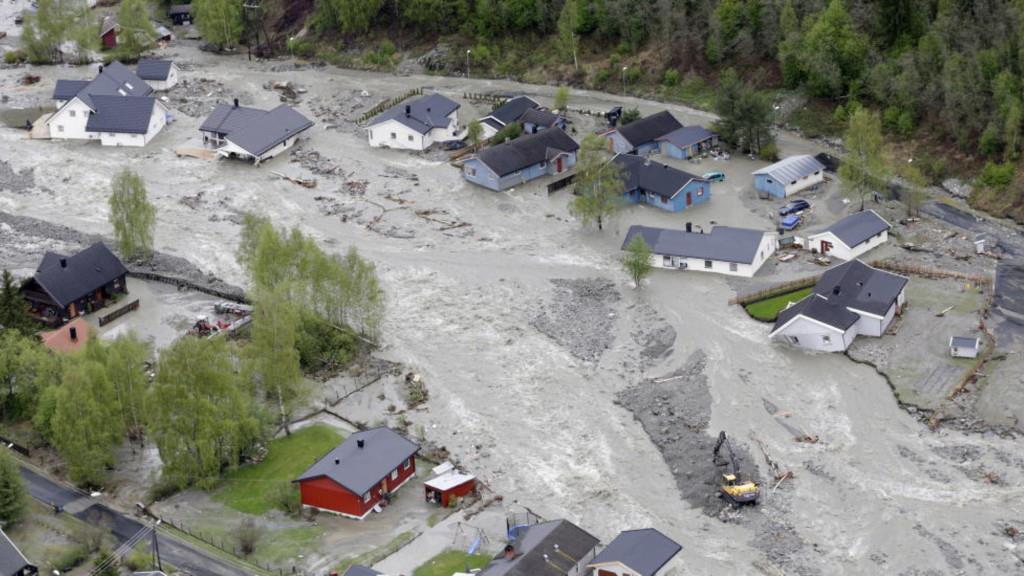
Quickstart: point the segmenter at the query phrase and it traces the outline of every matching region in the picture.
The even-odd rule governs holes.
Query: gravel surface
[[[582,360],[593,362],[599,360],[605,350],[611,346],[614,338],[613,327],[615,318],[614,305],[621,297],[613,282],[602,278],[569,280],[557,279],[551,281],[555,288],[553,296],[532,322],[532,326],[565,347],[570,353]]]

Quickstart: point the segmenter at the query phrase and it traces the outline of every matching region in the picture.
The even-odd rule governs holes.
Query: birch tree
[[[238,0],[195,0],[192,5],[197,27],[207,43],[223,48],[234,46],[240,41],[244,27],[243,23],[242,2]]]
[[[245,374],[253,388],[262,399],[276,407],[278,425],[290,435],[289,425],[294,411],[308,396],[309,390],[303,377],[296,343],[300,317],[297,307],[287,296],[284,289],[279,288],[259,293],[254,301],[253,320],[250,343],[245,350]]]
[[[843,143],[848,153],[839,168],[839,175],[844,192],[849,198],[860,198],[860,210],[864,209],[865,196],[884,179],[885,167],[881,152],[883,141],[880,116],[876,113],[858,106],[850,116]]]
[[[578,161],[576,167],[575,185],[576,195],[571,202],[570,211],[579,218],[584,226],[594,223],[601,231],[605,221],[614,216],[623,206],[624,183],[619,167],[610,161],[605,141],[602,137],[592,134],[585,137],[578,152]]]
[[[559,42],[564,52],[572,56],[574,66],[574,70],[579,70],[578,51],[579,8],[576,0],[566,0],[563,6],[557,22]]]
[[[110,211],[109,219],[114,231],[116,241],[123,256],[129,259],[148,257],[152,251],[156,212],[154,206],[149,202],[144,182],[138,174],[128,169],[124,169],[116,175],[112,182],[112,191],[109,199]]]

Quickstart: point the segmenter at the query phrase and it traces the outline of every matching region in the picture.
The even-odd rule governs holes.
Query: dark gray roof
[[[343,576],[383,576],[382,573],[376,571],[370,568],[360,565],[352,566],[345,572]]]
[[[13,576],[21,573],[22,570],[32,565],[2,530],[0,530],[0,576]]]
[[[561,129],[553,128],[538,133],[523,136],[511,141],[484,149],[477,156],[481,162],[487,166],[500,177],[513,173],[547,160],[562,152],[575,152],[580,146]]]
[[[368,126],[372,126],[393,119],[418,132],[424,134],[437,127],[446,127],[448,123],[448,115],[459,108],[459,104],[444,96],[436,93],[421,97],[406,103],[401,103],[375,117]],[[410,111],[406,113],[407,106]]]
[[[499,122],[492,118],[484,118],[480,120],[481,124],[485,124],[497,130],[501,130],[504,126]]]
[[[651,247],[653,254],[751,264],[754,260],[765,232],[758,230],[720,226],[715,226],[709,234],[691,233],[680,230],[656,228],[635,225],[630,227],[622,246],[623,251],[635,235],[640,234]]]
[[[682,127],[681,123],[668,111],[662,111],[617,128],[619,134],[634,147],[653,141]]]
[[[496,557],[480,572],[479,576],[566,576],[599,542],[596,538],[567,520],[556,520],[530,526],[515,542],[515,556],[510,560],[502,554]]]
[[[852,260],[827,270],[815,286],[814,293],[824,296],[831,302],[855,310],[865,312],[879,316],[884,316],[907,284],[907,278],[871,267],[858,260]]]
[[[498,121],[502,126],[518,120],[529,110],[538,108],[539,104],[530,98],[525,96],[516,96],[506,101],[484,118],[492,118]]]
[[[174,4],[169,7],[168,11],[168,15],[183,14],[190,14],[192,11],[192,6],[189,4]]]
[[[148,131],[149,125],[156,99],[151,97],[137,97],[105,96],[93,95],[91,99],[94,112],[89,117],[86,127],[87,132],[98,132],[144,134]]]
[[[952,336],[950,342],[950,346],[958,348],[978,348],[980,344],[980,340],[976,337],[972,337]]]
[[[151,95],[153,91],[149,85],[132,71],[117,60],[103,67],[98,75],[79,91],[77,95],[84,103],[95,110],[92,97],[100,96],[142,97]]]
[[[872,209],[852,214],[834,223],[826,229],[849,247],[854,247],[891,228],[890,224],[886,221]]]
[[[295,481],[301,481],[321,477],[327,477],[357,495],[364,494],[410,457],[419,452],[419,446],[390,429],[385,427],[380,427],[354,433],[338,446],[329,452],[299,476]],[[364,440],[363,448],[358,447],[358,440]]]
[[[65,80],[61,79],[56,82],[52,98],[56,100],[69,100],[75,96],[91,83],[89,80]]]
[[[240,106],[235,106],[231,104],[219,103],[212,112],[204,121],[200,127],[201,131],[210,132],[223,135],[229,134],[243,127],[256,122],[266,114],[265,110]]]
[[[788,157],[780,161],[766,167],[753,172],[754,175],[764,174],[770,176],[775,180],[784,184],[791,183],[816,172],[824,170],[824,165],[813,156],[809,155],[797,155]]]
[[[657,530],[649,528],[637,530],[623,531],[591,561],[590,565],[612,562],[618,562],[643,576],[653,576],[682,549],[680,545]]]
[[[51,253],[45,255],[40,267],[32,278],[58,305],[64,306],[101,288],[128,272],[120,260],[102,242],[98,242],[72,256],[67,257]],[[59,265],[62,258],[66,260],[66,268]]]
[[[685,186],[692,180],[702,181],[700,177],[672,167],[634,155],[620,154],[612,160],[622,168],[626,191],[638,189],[671,199]]]
[[[660,137],[656,140],[669,142],[680,148],[686,148],[698,143],[712,139],[716,134],[699,125],[684,126]]]
[[[549,128],[555,125],[560,116],[550,111],[537,108],[532,108],[523,113],[519,120],[523,124],[529,123]]]
[[[281,104],[253,122],[248,123],[233,131],[227,133],[226,139],[255,156],[259,156],[285,140],[294,136],[311,127],[314,123],[289,105]]]
[[[163,60],[143,59],[138,62],[137,69],[137,75],[144,80],[151,80],[162,81],[167,80],[173,63],[169,60]]]
[[[859,320],[858,315],[818,294],[810,294],[792,306],[779,312],[778,316],[772,331],[774,333],[798,315],[813,319],[844,332]]]

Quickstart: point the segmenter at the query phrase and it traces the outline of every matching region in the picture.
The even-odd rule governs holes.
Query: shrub
[[[236,533],[237,538],[240,550],[243,556],[248,556],[255,552],[257,546],[262,536],[262,528],[251,518],[247,518],[240,523]]]
[[[295,56],[306,58],[312,58],[316,53],[317,48],[316,44],[307,40],[300,40],[292,39],[288,41],[289,51]]]
[[[999,154],[1002,149],[1002,144],[999,130],[994,123],[990,123],[982,133],[979,139],[979,148],[981,153],[986,156],[994,156]]]
[[[499,144],[516,139],[522,134],[522,128],[520,124],[516,122],[514,122],[505,126],[492,137],[490,141],[493,144]]]
[[[641,118],[641,113],[636,107],[625,110],[622,114],[620,121],[620,125],[626,125],[636,121]]]
[[[948,166],[945,159],[940,157],[927,155],[923,155],[914,159],[915,163],[921,171],[928,179],[931,184],[939,184],[948,177]]]
[[[631,67],[627,69],[625,75],[627,84],[635,84],[641,79],[643,72],[642,68],[636,67]]]
[[[296,347],[300,356],[300,364],[305,371],[312,372],[343,367],[349,363],[358,350],[358,341],[354,334],[346,330],[340,330],[314,314],[303,314],[296,342]]]
[[[68,572],[81,565],[89,558],[91,552],[86,545],[78,544],[65,549],[57,558],[53,560],[53,567],[63,572]]]
[[[761,147],[758,153],[759,159],[764,161],[773,162],[778,161],[779,157],[777,143],[771,142]]]
[[[133,572],[141,572],[153,568],[151,555],[147,552],[142,550],[135,550],[123,558],[121,562],[124,567]]]
[[[28,59],[27,53],[23,50],[18,49],[7,52],[4,55],[4,62],[8,64],[20,64],[25,63]]]
[[[598,70],[596,75],[594,81],[595,86],[600,87],[606,85],[609,81],[611,77],[611,70],[607,68],[603,68]]]
[[[111,551],[104,549],[94,562],[94,569],[90,572],[90,576],[120,576],[117,559],[113,555]]]
[[[666,69],[663,76],[662,84],[667,87],[674,87],[678,85],[680,81],[680,75],[678,70],[672,69]]]
[[[897,133],[904,137],[909,136],[913,131],[915,127],[915,123],[914,116],[908,111],[902,111],[897,121],[896,128]]]
[[[987,162],[978,178],[978,182],[985,187],[999,189],[1003,189],[1010,185],[1013,180],[1015,172],[1015,166],[1011,163],[999,164],[992,162]]]
[[[276,506],[286,513],[293,516],[297,516],[302,512],[301,495],[296,485],[288,481],[282,481],[275,487],[274,500]]]

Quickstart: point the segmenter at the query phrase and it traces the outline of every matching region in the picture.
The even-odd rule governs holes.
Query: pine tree
[[[21,295],[12,275],[5,269],[2,273],[2,286],[0,286],[0,326],[6,329],[18,330],[24,334],[30,334],[34,328],[33,322],[29,316],[29,306]]]

